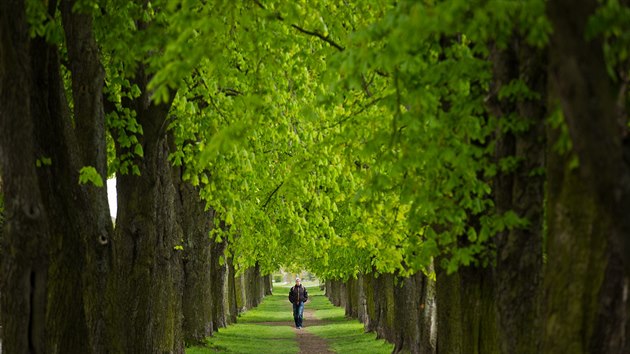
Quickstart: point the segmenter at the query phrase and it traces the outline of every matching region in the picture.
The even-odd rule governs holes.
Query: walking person
[[[289,300],[293,305],[293,313],[295,324],[297,329],[302,329],[303,315],[304,305],[308,299],[308,293],[306,288],[302,286],[300,278],[296,278],[295,285],[290,289],[289,296]]]

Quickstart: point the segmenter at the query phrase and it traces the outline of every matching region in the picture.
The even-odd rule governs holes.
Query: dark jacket
[[[298,288],[298,286],[294,286],[290,289],[289,296],[289,300],[290,302],[295,304],[301,302],[306,302],[308,299],[308,294],[307,290],[304,286],[300,285]]]

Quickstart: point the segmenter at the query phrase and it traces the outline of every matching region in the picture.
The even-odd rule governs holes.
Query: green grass
[[[363,324],[354,319],[349,319],[345,317],[345,310],[331,304],[329,300],[323,295],[323,292],[318,289],[313,291],[310,297],[312,300],[310,306],[316,309],[315,316],[319,319],[332,322],[331,324],[320,326],[309,326],[305,322],[305,329],[309,332],[327,340],[331,349],[338,353],[356,353],[387,354],[391,353],[393,349],[393,345],[384,340],[377,340],[375,333],[365,333]]]
[[[274,295],[266,297],[262,303],[257,308],[244,312],[238,319],[238,323],[250,323],[276,321],[293,321],[292,306],[288,300],[288,289],[280,288],[274,288]]]
[[[212,337],[207,340],[208,347],[194,347],[186,349],[186,354],[204,354],[220,352],[223,353],[238,353],[242,354],[251,353],[265,353],[294,354],[298,352],[299,348],[295,338],[296,334],[292,328],[287,326],[269,326],[243,323],[223,328]]]
[[[222,329],[207,340],[207,347],[193,347],[186,350],[186,354],[233,353],[247,354],[252,353],[264,353],[293,354],[299,351],[295,330],[290,326],[275,326],[259,324],[263,322],[293,322],[291,305],[288,301],[288,292],[291,285],[274,287],[274,296],[269,296],[256,308],[248,311],[238,318],[238,323]],[[366,334],[363,329],[363,325],[356,320],[344,318],[344,309],[333,306],[323,294],[316,284],[307,284],[306,285],[309,292],[309,301],[305,307],[317,310],[314,315],[319,319],[332,322],[327,325],[309,326],[307,319],[304,323],[305,330],[323,338],[328,342],[332,350],[338,353],[359,353],[366,354],[391,353],[394,346],[382,340],[376,340],[374,334]]]
[[[363,325],[355,320],[348,320],[341,322],[336,322],[328,325],[307,327],[305,329],[309,332],[327,340],[331,349],[337,353],[356,353],[387,354],[391,353],[393,349],[393,345],[383,340],[377,340],[375,333],[364,333]]]

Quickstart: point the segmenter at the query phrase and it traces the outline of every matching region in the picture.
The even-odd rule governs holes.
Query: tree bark
[[[117,174],[118,216],[114,242],[115,274],[111,290],[117,298],[117,307],[113,312],[116,331],[114,350],[134,352],[183,352],[183,343],[181,309],[183,278],[181,253],[173,247],[181,243],[183,232],[178,218],[176,185],[178,177],[174,171],[168,158],[170,152],[165,124],[170,103],[156,105],[151,102],[147,84],[149,79],[140,64],[135,80],[142,92],[141,96],[126,104],[136,112],[138,121],[143,128],[143,135],[138,138],[143,147],[144,157],[135,159],[135,163],[140,167],[141,176]],[[117,146],[118,155],[127,154],[128,149]]]
[[[449,275],[441,268],[437,270],[436,288],[437,304],[437,353],[499,353],[495,303],[491,271],[485,268],[469,267],[461,267],[457,273]]]
[[[226,327],[228,323],[225,305],[225,293],[227,278],[227,260],[225,259],[224,252],[228,242],[224,239],[222,243],[213,242],[211,253],[212,251],[211,262],[212,285],[213,319],[213,330],[217,331],[222,327]]]
[[[200,198],[198,189],[187,183],[182,182],[179,186],[179,195],[183,232],[184,236],[183,241],[184,252],[183,263],[184,270],[183,311],[183,326],[184,340],[186,344],[201,344],[205,342],[205,338],[211,335],[213,331],[212,325],[211,248],[211,241],[209,233],[213,227],[213,211],[205,211],[205,203]]]
[[[417,273],[411,277],[400,279],[400,284],[395,285],[394,290],[396,320],[395,325],[396,338],[394,352],[399,353],[426,354],[431,353],[435,353],[435,341],[432,342],[432,327],[434,327],[434,315],[435,307],[433,306],[434,298],[433,286],[432,281],[421,273]]]
[[[365,278],[366,276],[361,272],[358,277],[357,284],[357,288],[358,308],[357,317],[361,323],[363,323],[365,328],[369,327],[370,318],[369,317],[368,306],[368,302],[366,292],[366,283]]]
[[[494,239],[497,250],[497,263],[494,270],[501,351],[505,353],[539,353],[541,349],[542,328],[541,307],[543,260],[543,225],[544,175],[540,171],[544,170],[545,148],[544,119],[547,115],[545,98],[546,94],[546,59],[542,50],[530,47],[515,34],[507,48],[502,50],[492,47],[492,56],[494,79],[492,91],[496,93],[488,108],[499,119],[516,119],[529,127],[523,132],[498,130],[495,154],[497,161],[511,156],[521,161],[516,170],[505,173],[501,172],[495,178],[493,190],[496,208],[499,213],[513,211],[530,222],[526,228],[509,230],[499,233]],[[514,80],[522,80],[530,90],[540,95],[539,99],[518,98],[498,99],[498,90]]]
[[[271,274],[269,274],[265,276],[265,294],[263,295],[268,296],[273,295],[273,275]],[[0,191],[1,193],[1,189],[0,187]],[[1,233],[0,236],[1,238]]]
[[[394,344],[395,339],[395,333],[394,329],[396,320],[395,316],[394,299],[394,276],[391,274],[381,274],[374,278],[372,283],[374,288],[375,314],[375,319],[373,322],[373,330],[377,333],[377,338],[382,338]]]
[[[2,259],[1,316],[3,323],[3,350],[12,353],[47,353],[45,326],[49,236],[47,230],[47,216],[38,182],[35,160],[33,105],[32,97],[37,95],[30,53],[32,42],[29,38],[24,1],[2,1],[0,5],[0,114],[0,158],[6,209],[6,218],[2,248],[6,251]]]
[[[227,262],[227,266],[226,281],[224,291],[224,308],[225,306],[227,324],[237,323],[238,311],[236,296],[235,273],[235,268],[233,264],[233,260],[230,256]]]
[[[371,274],[364,274],[363,279],[363,288],[365,296],[366,306],[366,317],[368,320],[364,322],[364,327],[367,331],[374,332],[376,327],[376,315],[378,312],[377,303],[376,305],[374,290],[375,290],[374,283],[374,275],[370,273]]]
[[[358,302],[357,283],[356,279],[351,278],[344,282],[346,291],[345,296],[345,317],[356,318],[358,315]]]
[[[235,280],[236,292],[236,302],[239,313],[246,311],[247,307],[247,295],[245,278],[245,274],[241,273]]]
[[[568,154],[550,153],[547,166],[548,181],[547,208],[548,239],[547,244],[548,260],[544,282],[546,307],[545,312],[546,325],[543,341],[543,350],[547,352],[598,353],[618,353],[624,351],[627,320],[627,285],[629,221],[626,214],[630,205],[628,192],[630,177],[627,164],[624,160],[622,139],[627,137],[627,116],[619,117],[617,97],[618,92],[608,74],[601,37],[588,39],[586,35],[587,22],[598,6],[598,2],[594,0],[577,3],[564,0],[555,0],[547,3],[547,13],[554,29],[550,47],[549,80],[552,100],[559,100],[572,144],[572,151]],[[555,142],[559,136],[557,132],[549,130],[549,142]],[[575,168],[570,165],[573,153],[580,163]]]

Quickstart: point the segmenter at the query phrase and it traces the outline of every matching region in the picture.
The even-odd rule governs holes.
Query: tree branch
[[[263,206],[263,209],[266,209],[273,196],[274,196],[282,185],[283,185],[284,181],[283,181],[273,190],[267,198]]]
[[[317,37],[334,47],[340,51],[344,51],[346,49],[345,48],[334,41],[328,36],[324,36],[324,35],[318,32],[309,31],[302,28],[294,24],[290,26],[303,33]]]
[[[315,31],[310,31],[303,28],[295,24],[291,24],[291,28],[292,27],[302,33],[313,36],[319,38],[340,51],[344,51],[345,49],[344,47],[334,41],[328,36]],[[273,17],[281,21],[285,21],[285,18],[279,13],[275,13]],[[254,0],[254,3],[259,7],[264,10],[267,8],[258,0]]]

